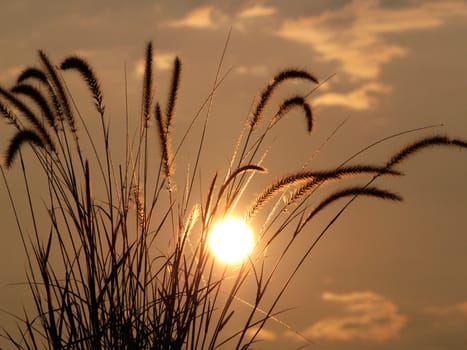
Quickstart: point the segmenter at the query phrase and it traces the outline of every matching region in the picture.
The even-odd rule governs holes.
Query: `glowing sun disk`
[[[230,217],[216,224],[212,229],[210,233],[208,243],[212,252],[217,259],[225,263],[232,264],[238,263],[245,259],[252,250],[254,243],[253,234],[251,230],[248,226],[242,219]]]

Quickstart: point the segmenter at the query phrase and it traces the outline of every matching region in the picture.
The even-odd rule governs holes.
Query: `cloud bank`
[[[341,106],[350,108],[356,110],[366,110],[375,106],[378,100],[376,96],[378,94],[390,92],[391,87],[375,82],[368,82],[347,93],[336,93],[332,92],[317,96],[313,100],[314,105]]]
[[[399,313],[398,308],[394,303],[379,294],[370,291],[341,294],[328,292],[322,295],[322,299],[326,301],[337,303],[343,306],[344,310],[343,314],[339,316],[324,319],[315,323],[303,332],[304,335],[313,339],[319,338],[340,341],[354,341],[352,340],[383,342],[393,338],[397,337],[407,321],[407,317]]]
[[[398,8],[386,8],[381,6],[379,0],[353,0],[349,4],[334,10],[325,11],[318,15],[286,19],[282,23],[276,33],[280,37],[306,45],[317,54],[318,59],[324,62],[332,62],[336,64],[338,74],[342,73],[354,84],[353,90],[343,94],[326,94],[318,98],[316,102],[325,105],[336,105],[358,110],[368,109],[375,105],[377,101],[375,93],[383,94],[390,90],[380,82],[380,77],[383,67],[396,59],[406,56],[409,52],[407,48],[400,44],[400,40],[395,40],[394,34],[403,34],[411,31],[430,30],[438,28],[454,18],[467,18],[467,3],[458,1],[424,2],[417,6]],[[373,92],[373,97],[368,93]]]
[[[326,11],[318,15],[285,20],[277,32],[280,37],[305,44],[317,52],[321,60],[337,62],[340,69],[354,79],[375,79],[379,77],[383,65],[392,61],[393,59],[407,55],[408,50],[399,44],[392,42],[389,34],[395,34],[418,30],[425,30],[437,28],[454,17],[467,17],[467,4],[459,1],[431,2],[414,7],[394,9],[381,7],[378,0],[354,0],[347,5],[336,10]]]
[[[252,22],[261,18],[276,17],[274,22],[264,23],[266,30],[284,39],[302,44],[310,48],[319,61],[336,64],[336,72],[349,81],[348,91],[341,93],[324,93],[315,100],[315,105],[338,106],[356,110],[367,110],[376,106],[379,98],[391,90],[389,85],[381,81],[381,73],[385,65],[408,55],[410,50],[401,43],[400,36],[408,32],[432,30],[440,27],[455,18],[467,18],[467,3],[462,1],[444,1],[424,2],[404,7],[384,7],[379,0],[352,0],[344,6],[314,14],[293,18],[280,18],[281,14],[275,7],[257,4],[244,8],[232,13],[225,12],[219,6],[209,5],[195,8],[180,18],[169,21],[165,24],[170,27],[194,29],[207,29],[214,30],[230,23],[235,28],[241,31],[252,30]],[[243,71],[256,71],[247,67]]]
[[[271,16],[277,13],[277,9],[271,6],[265,6],[257,4],[230,15],[224,12],[220,8],[210,5],[195,8],[179,19],[177,19],[166,22],[166,25],[170,27],[181,28],[204,29],[216,29],[223,25],[228,24],[229,20],[238,29],[245,30],[244,25],[244,21],[267,17]]]
[[[175,59],[177,55],[173,52],[157,52],[153,57],[154,66],[156,70],[164,71],[173,69]],[[145,67],[145,59],[140,59],[135,62],[134,67],[134,71],[135,75],[139,76],[143,76]]]
[[[276,8],[269,6],[257,5],[252,6],[241,11],[238,15],[239,18],[250,18],[261,17],[265,17],[273,15],[277,12]]]
[[[194,9],[183,17],[179,19],[173,20],[166,23],[169,27],[176,27],[174,28],[184,27],[202,29],[216,29],[225,19],[225,15],[219,10],[213,6],[205,6]]]

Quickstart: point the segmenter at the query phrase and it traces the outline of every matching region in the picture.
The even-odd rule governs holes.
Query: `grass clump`
[[[352,200],[359,196],[398,201],[401,196],[372,184],[377,178],[402,174],[396,167],[408,157],[423,149],[440,145],[467,149],[465,141],[436,136],[419,140],[399,151],[387,161],[380,164],[343,164],[335,168],[322,170],[306,169],[281,176],[264,187],[246,209],[240,210],[238,204],[248,191],[252,180],[257,174],[266,172],[262,155],[265,137],[282,117],[297,107],[305,115],[308,133],[313,131],[314,121],[310,99],[299,95],[284,100],[263,130],[259,128],[272,95],[290,81],[299,79],[313,85],[320,84],[315,76],[304,70],[288,69],[278,73],[259,95],[227,169],[209,176],[210,185],[201,201],[193,199],[193,184],[200,169],[198,159],[203,151],[205,126],[199,140],[194,168],[186,170],[184,187],[178,183],[175,174],[178,151],[187,138],[174,145],[171,137],[181,81],[182,65],[180,58],[174,59],[172,79],[165,109],[157,102],[154,92],[152,43],[146,47],[140,119],[135,130],[126,130],[124,157],[121,161],[116,147],[109,144],[111,130],[98,77],[85,59],[75,56],[66,57],[57,68],[43,51],[39,51],[40,68],[29,67],[19,75],[17,85],[10,89],[0,88],[0,113],[15,132],[9,142],[1,170],[28,259],[28,281],[36,311],[28,311],[22,319],[19,337],[5,331],[4,336],[18,349],[212,349],[223,347],[247,350],[257,339],[262,328],[279,317],[278,303],[293,278],[319,240]],[[217,220],[240,211],[247,221],[263,220],[254,252],[239,266],[224,266],[215,260],[207,245],[210,230]],[[296,260],[291,259],[289,252],[297,237],[317,214],[338,200],[350,197],[349,201],[322,232],[309,240],[308,250]],[[100,123],[101,137],[93,133],[75,105],[64,79],[65,71],[76,71],[88,88]],[[20,163],[33,230],[31,235],[24,227],[24,219],[17,209],[15,191],[10,189],[5,170],[16,163]],[[345,185],[312,206],[310,199],[329,184],[342,182],[349,178],[367,178],[361,185]],[[38,201],[34,196],[31,181],[40,168],[47,194]],[[272,261],[266,253],[278,237],[285,234],[286,230],[293,232]],[[272,286],[273,277],[281,265],[292,266],[287,277],[278,287]],[[272,208],[266,218],[257,215],[266,205]],[[249,306],[245,312],[239,312],[235,306],[239,302]],[[40,218],[40,204],[45,205],[47,219]],[[186,133],[194,133],[195,116]],[[152,149],[154,137],[160,149]],[[157,130],[151,130],[152,119]],[[245,289],[250,297],[245,299]]]

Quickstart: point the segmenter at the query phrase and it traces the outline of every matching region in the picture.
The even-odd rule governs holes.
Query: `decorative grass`
[[[242,210],[238,204],[250,190],[251,181],[258,174],[266,171],[263,159],[265,137],[281,118],[295,108],[304,112],[307,132],[313,132],[314,122],[310,98],[299,95],[284,100],[265,128],[260,127],[273,94],[292,80],[300,79],[314,86],[320,81],[306,70],[288,69],[278,73],[258,96],[228,167],[219,174],[206,174],[210,183],[201,201],[194,199],[194,182],[200,171],[199,159],[205,148],[206,119],[198,139],[196,158],[191,169],[176,169],[178,152],[186,137],[174,146],[171,137],[181,81],[182,65],[179,58],[175,59],[170,89],[165,108],[155,100],[153,75],[152,46],[150,42],[146,48],[140,120],[135,130],[126,130],[124,160],[118,163],[117,147],[110,144],[111,129],[106,113],[101,85],[90,64],[82,58],[75,56],[65,58],[57,68],[43,51],[39,51],[40,68],[30,67],[18,76],[18,84],[11,89],[0,88],[0,113],[14,131],[1,170],[28,261],[27,279],[35,307],[21,317],[19,336],[5,329],[3,336],[17,349],[180,349],[250,348],[267,322],[280,322],[278,304],[299,269],[328,229],[358,195],[397,202],[401,196],[371,184],[377,179],[401,174],[397,168],[406,158],[426,148],[437,146],[467,148],[467,142],[440,136],[425,138],[408,145],[381,164],[343,164],[331,169],[308,169],[288,174],[280,174],[258,194],[251,204]],[[207,245],[207,238],[214,222],[239,211],[248,221],[263,220],[254,251],[246,261],[237,266],[225,266],[214,259]],[[101,127],[101,137],[89,131],[89,120],[81,116],[65,83],[64,76],[77,72],[89,90]],[[303,256],[291,260],[290,249],[315,216],[335,202],[349,197],[348,201],[321,232],[309,238],[309,245]],[[5,170],[20,162],[26,198],[17,198],[15,189],[10,188]],[[30,182],[41,171],[47,195],[43,198],[34,198]],[[277,287],[272,281],[280,266],[291,266],[288,276]],[[280,253],[270,258],[267,253],[279,237],[284,237],[287,243],[273,248]],[[30,212],[23,215],[17,208],[17,202],[26,200]],[[41,209],[45,205],[47,214],[45,231],[39,222]],[[343,183],[342,188],[327,194],[327,183]],[[185,171],[185,186],[177,182],[176,171]],[[344,183],[349,178],[366,179],[359,185]],[[195,133],[196,114],[185,134]],[[32,233],[24,228],[28,215],[32,221]],[[218,75],[207,104],[221,80]],[[160,149],[151,149],[153,137],[157,139]],[[237,309],[238,303],[249,306],[244,312]],[[266,207],[269,212],[267,216],[258,216]],[[155,122],[156,131],[151,128],[151,119]],[[322,199],[313,205],[315,196]]]

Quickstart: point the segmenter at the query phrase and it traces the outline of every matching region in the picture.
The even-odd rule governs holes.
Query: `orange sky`
[[[310,97],[316,113],[316,132],[308,136],[301,115],[287,120],[273,139],[268,179],[283,174],[285,169],[298,170],[313,156],[308,166],[319,169],[338,164],[370,143],[394,133],[435,124],[444,126],[390,140],[356,159],[362,162],[383,161],[399,147],[420,136],[438,133],[467,139],[467,1],[385,1],[381,0],[285,1],[129,1],[113,0],[69,2],[61,1],[0,1],[0,84],[8,87],[23,67],[37,63],[37,49],[44,49],[57,63],[66,55],[77,53],[87,57],[100,76],[109,113],[117,119],[123,116],[124,69],[126,65],[131,110],[138,113],[142,61],[145,43],[151,39],[155,46],[157,93],[164,97],[169,83],[171,62],[175,55],[181,56],[184,67],[177,127],[184,128],[210,91],[229,28],[232,32],[222,71],[231,71],[218,91],[214,102],[207,149],[213,150],[202,161],[204,173],[211,173],[225,166],[254,97],[273,75],[283,68],[298,67],[312,71],[322,80],[333,77]],[[382,182],[382,186],[403,195],[404,202],[397,204],[362,199],[352,205],[319,245],[305,265],[281,305],[295,308],[281,316],[283,321],[315,342],[309,349],[460,349],[467,346],[467,185],[467,152],[441,149],[422,152],[402,166],[405,177]],[[0,309],[21,313],[21,302],[17,297],[27,298],[28,292],[12,283],[24,282],[25,261],[3,185],[0,189],[2,223],[0,251]],[[292,349],[304,343],[281,325],[273,324],[262,334],[265,341],[256,345],[257,349],[271,349],[282,344]],[[337,203],[310,228],[310,236],[340,207]],[[313,153],[346,117],[348,121],[318,154]],[[7,125],[3,123],[1,149],[6,148]],[[291,84],[288,91],[304,91],[308,86]],[[9,315],[0,313],[0,320],[10,326]],[[193,155],[188,151],[180,157],[188,159]]]

